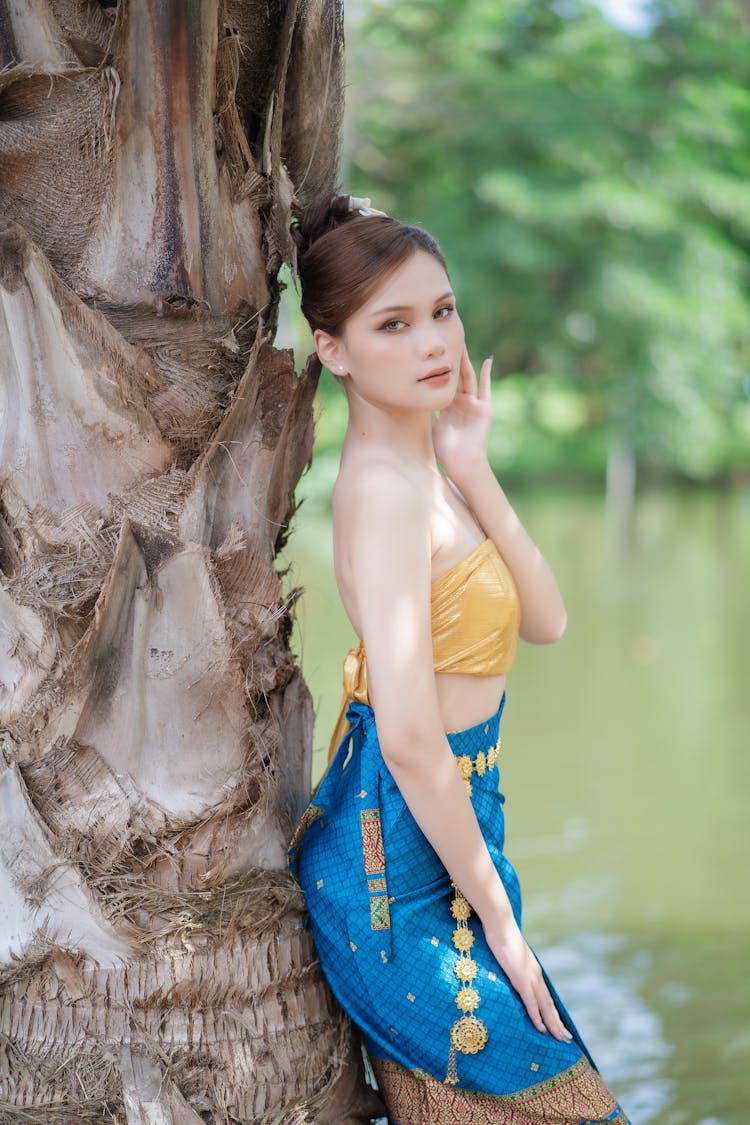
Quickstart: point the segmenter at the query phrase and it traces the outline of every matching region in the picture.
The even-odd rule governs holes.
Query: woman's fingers
[[[537,996],[537,1001],[544,1027],[558,1040],[572,1041],[572,1036],[563,1023],[552,998],[543,980]]]
[[[539,1031],[543,1032],[547,1031],[542,1010],[542,1003],[546,990],[539,966],[527,948],[526,955],[531,961],[527,960],[527,966],[523,990],[519,992],[532,1022]]]
[[[554,1038],[568,1042],[572,1041],[572,1036],[563,1023],[550,994],[543,981],[530,986],[520,994],[530,1019],[539,1032],[549,1032]]]
[[[491,370],[494,356],[491,356],[483,362],[480,373],[478,396],[482,401],[489,401],[491,396]]]
[[[519,993],[533,1025],[541,1032],[545,1032],[545,1027],[537,999],[533,987],[530,987],[523,992]]]
[[[469,394],[476,396],[477,392],[477,381],[475,373],[469,357],[467,348],[464,346],[460,362],[459,377],[459,389]]]
[[[481,367],[478,381],[466,347],[465,345],[460,361],[458,390],[484,401],[490,401],[491,395],[491,370],[494,357],[491,356],[484,360]]]
[[[516,990],[534,1026],[541,1032],[549,1032],[554,1038],[569,1042],[573,1037],[563,1023],[550,992],[545,982],[540,965],[519,931],[510,934],[510,940],[503,943],[505,948],[498,948],[496,955],[499,962],[507,974],[511,984]],[[491,949],[495,942],[490,942]]]

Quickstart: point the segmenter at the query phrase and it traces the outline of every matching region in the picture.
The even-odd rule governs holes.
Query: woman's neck
[[[424,411],[397,411],[385,409],[348,395],[349,409],[349,419],[343,447],[344,451],[355,446],[366,446],[372,449],[381,448],[409,463],[416,464],[439,471],[432,438],[432,413]]]

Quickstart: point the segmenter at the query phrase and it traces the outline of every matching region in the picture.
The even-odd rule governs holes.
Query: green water
[[[750,1125],[750,623],[750,493],[652,494],[641,496],[628,541],[616,534],[599,496],[518,496],[515,506],[556,570],[568,606],[569,622],[565,638],[554,647],[521,645],[511,674],[503,723],[502,787],[507,796],[507,853],[518,869],[524,891],[525,930],[564,998],[602,1071],[636,1125]],[[296,642],[316,707],[316,775],[322,769],[323,754],[340,702],[341,660],[353,637],[338,601],[332,574],[329,516],[303,504],[286,554],[292,584],[303,586]]]

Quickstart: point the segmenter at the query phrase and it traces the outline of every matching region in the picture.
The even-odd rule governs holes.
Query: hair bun
[[[302,257],[319,238],[346,222],[359,216],[359,212],[350,210],[351,195],[335,195],[329,199],[315,200],[306,206],[292,211],[296,220],[291,229],[292,237],[296,245],[298,258]]]
[[[439,247],[431,235],[419,228],[406,225],[370,206],[370,200],[339,194],[312,201],[303,207],[293,203],[291,233],[296,248],[292,265],[293,279],[301,282],[301,309],[313,331],[319,330],[338,337],[349,317],[362,306],[380,282],[417,251],[424,251],[437,259],[447,274],[447,267]]]

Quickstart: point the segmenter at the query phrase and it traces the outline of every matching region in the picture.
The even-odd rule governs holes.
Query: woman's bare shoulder
[[[427,521],[428,515],[428,502],[417,482],[395,459],[383,454],[374,453],[350,458],[346,464],[341,467],[333,489],[332,502],[334,522],[343,519],[350,523],[358,523],[361,516],[378,521],[383,517],[390,526],[394,517],[416,518]]]

